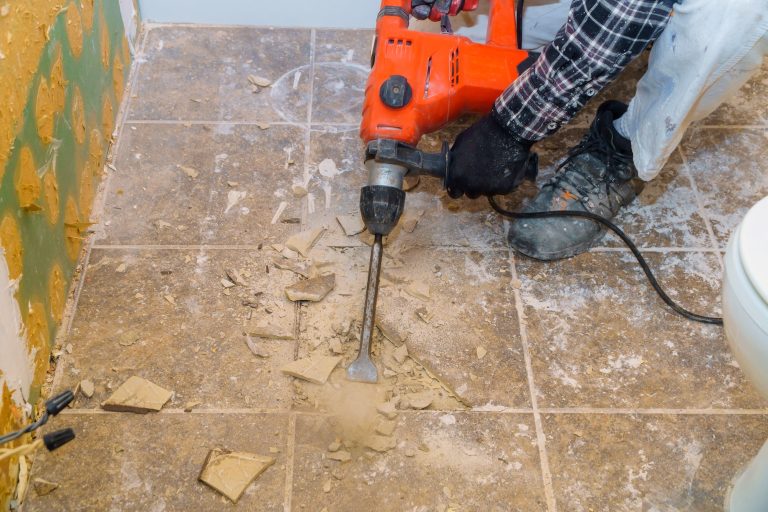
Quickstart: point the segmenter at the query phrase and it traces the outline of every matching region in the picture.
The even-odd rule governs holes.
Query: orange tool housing
[[[382,0],[372,55],[372,70],[366,86],[360,135],[365,143],[378,139],[389,139],[415,146],[423,134],[434,131],[465,113],[487,113],[496,99],[518,76],[518,67],[529,56],[527,52],[518,48],[514,0],[491,0],[486,44],[476,43],[465,37],[452,34],[438,34],[419,32],[408,29],[412,0]],[[399,100],[385,102],[383,88],[402,94]],[[408,89],[403,97],[403,86]],[[392,76],[397,78],[393,86]]]

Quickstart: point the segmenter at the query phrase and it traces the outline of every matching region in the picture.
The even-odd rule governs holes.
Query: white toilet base
[[[768,512],[768,440],[753,460],[735,477],[731,488],[726,496],[724,509],[728,512]]]

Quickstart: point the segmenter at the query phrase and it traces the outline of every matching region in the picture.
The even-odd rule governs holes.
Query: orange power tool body
[[[415,148],[422,135],[435,131],[466,113],[487,113],[498,96],[518,77],[519,69],[527,63],[528,53],[518,47],[515,0],[490,0],[487,40],[484,44],[450,33],[449,16],[477,8],[478,0],[435,0],[429,18],[440,21],[444,34],[409,31],[413,0],[382,0],[371,57],[372,69],[366,86],[360,133],[365,145],[365,161],[369,183],[361,189],[360,207],[362,217],[369,232],[375,235],[371,256],[365,303],[359,356],[347,369],[348,379],[357,381],[377,382],[377,370],[370,358],[370,352],[383,251],[382,240],[397,224],[404,208],[403,178],[408,174],[429,175],[446,180],[448,170],[448,144],[444,143],[441,153],[426,153]]]

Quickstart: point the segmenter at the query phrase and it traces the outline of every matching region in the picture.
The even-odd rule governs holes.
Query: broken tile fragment
[[[338,451],[327,454],[327,458],[341,462],[347,462],[351,460],[351,453],[343,450]]]
[[[294,361],[281,368],[282,372],[292,376],[318,384],[324,384],[327,380],[331,373],[343,358],[334,356],[321,356],[319,357],[311,357]]]
[[[384,436],[392,436],[397,425],[396,421],[380,420],[375,429],[376,432]]]
[[[269,358],[270,356],[269,352],[265,349],[264,349],[262,345],[258,343],[254,340],[248,335],[246,335],[246,344],[249,349],[255,356],[263,359],[265,358]]]
[[[323,490],[325,493],[329,493],[331,490],[332,486],[332,482],[329,480],[327,480],[323,485]]]
[[[172,392],[165,389],[147,380],[137,376],[132,376],[124,383],[105,401],[101,405],[104,410],[122,412],[146,413],[152,411],[159,411],[172,396]]]
[[[393,357],[398,364],[402,365],[408,357],[408,350],[406,344],[402,344],[393,351]]]
[[[198,401],[190,401],[185,404],[184,408],[184,412],[192,412],[192,410],[202,404]]]
[[[396,327],[383,319],[376,319],[376,326],[379,330],[381,334],[395,346],[399,346],[403,344],[406,340],[407,336],[397,330]]]
[[[285,292],[288,299],[292,301],[306,301],[317,302],[323,299],[328,293],[334,289],[335,285],[335,274],[322,275],[311,279],[303,280],[285,288]]]
[[[44,496],[49,494],[61,486],[59,483],[51,482],[47,480],[40,478],[35,478],[33,482],[33,486],[35,493],[39,496]]]
[[[308,191],[305,185],[303,184],[296,183],[292,185],[292,191],[293,195],[297,198],[301,198],[307,195]]]
[[[283,270],[287,270],[297,274],[303,277],[309,277],[309,268],[306,263],[298,262],[284,257],[273,259],[273,263],[276,268]]]
[[[476,352],[477,358],[481,360],[486,356],[487,352],[485,348],[481,346],[477,346],[476,348]]]
[[[254,313],[253,317],[246,321],[245,330],[246,335],[264,338],[287,340],[294,340],[294,334],[292,322],[285,321],[285,319],[275,318],[275,315],[266,315]]]
[[[362,233],[366,228],[360,215],[340,215],[335,218],[347,236],[353,236]]]
[[[332,353],[337,355],[343,353],[343,347],[341,341],[337,338],[332,338],[329,342],[329,347]]]
[[[255,75],[249,74],[247,78],[251,84],[260,88],[264,88],[268,87],[272,85],[272,81],[269,79]]]
[[[401,221],[402,229],[407,232],[410,233],[414,232],[419,221],[424,214],[424,210],[416,210],[414,211],[409,211],[404,214]]]
[[[420,176],[413,174],[409,174],[404,177],[403,183],[403,191],[407,192],[414,189],[419,185],[420,181]]]
[[[337,438],[332,442],[328,445],[327,450],[330,452],[335,452],[339,451],[342,445],[341,441]]]
[[[80,390],[82,394],[88,398],[93,397],[95,391],[95,387],[94,383],[90,380],[86,379],[81,381],[79,385]]]
[[[409,284],[405,289],[406,293],[417,299],[426,301],[430,299],[431,295],[429,285],[421,281],[417,281]]]
[[[396,418],[398,414],[396,406],[398,404],[394,401],[390,401],[385,403],[377,405],[377,411],[381,414],[386,418],[390,420]]]
[[[402,404],[410,408],[419,410],[424,409],[430,406],[434,400],[434,395],[432,391],[428,390],[426,391],[412,393],[408,394],[405,398],[406,403]]]
[[[248,486],[269,467],[275,462],[275,458],[244,452],[235,452],[219,449],[212,449],[208,454],[198,479],[226,497],[234,503],[238,501]]]
[[[372,435],[367,438],[364,443],[366,447],[377,452],[382,453],[386,452],[395,448],[397,442],[395,438],[378,435]]]
[[[310,229],[296,234],[287,239],[284,245],[288,248],[297,252],[306,258],[310,250],[325,231],[324,227]]]

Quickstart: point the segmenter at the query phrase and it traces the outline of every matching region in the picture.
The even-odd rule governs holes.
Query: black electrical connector
[[[0,445],[10,442],[45,425],[50,417],[58,415],[63,410],[71,403],[74,398],[74,393],[70,390],[66,390],[46,401],[45,410],[40,418],[35,422],[19,430],[0,436]],[[74,433],[69,429],[64,429],[70,431],[72,437],[61,443],[56,445],[54,449],[71,440],[74,438]],[[65,431],[58,431],[49,435],[55,435],[60,434]]]
[[[48,451],[53,451],[75,439],[75,434],[72,428],[64,428],[43,436],[43,441]]]

